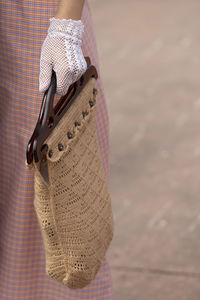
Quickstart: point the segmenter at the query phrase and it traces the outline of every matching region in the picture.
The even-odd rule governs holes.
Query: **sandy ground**
[[[127,300],[131,299],[142,300],[200,300],[200,294],[200,16],[200,1],[196,0],[123,0],[90,0],[99,52],[101,70],[107,102],[110,121],[111,167],[111,189],[115,222],[115,236],[108,252],[112,273],[116,300]]]

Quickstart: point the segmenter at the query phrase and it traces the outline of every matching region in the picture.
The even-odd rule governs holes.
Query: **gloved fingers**
[[[87,67],[87,63],[84,57],[81,47],[77,49],[78,55],[79,58],[80,56],[80,62],[81,68],[83,71],[84,73],[86,71]]]
[[[65,95],[67,92],[69,88],[69,87],[72,83],[72,78],[71,73],[69,69],[70,68],[64,68],[64,66],[58,66],[56,65],[53,69],[56,73],[56,78],[57,86],[56,93],[61,96]]]
[[[52,65],[49,61],[43,60],[41,60],[40,62],[40,66],[39,83],[39,91],[41,92],[45,92],[48,88],[50,84],[51,80],[52,72]]]
[[[69,66],[61,65],[56,64],[53,68],[56,73],[57,83],[57,88],[56,92],[57,94],[62,96],[66,94],[68,90],[70,85],[78,80],[85,72],[87,68],[87,63],[83,56],[83,60],[79,60],[78,63],[74,64],[72,69],[71,70]]]
[[[81,47],[79,50],[79,53],[76,54],[79,59],[76,60],[76,63],[73,64],[73,67],[71,71],[72,81],[73,82],[77,81],[85,72],[87,68],[87,63],[82,53]]]
[[[45,92],[48,88],[50,84],[51,80],[52,73],[52,69],[56,72],[57,86],[56,92],[57,94],[62,96],[66,94],[68,90],[70,85],[76,81],[84,74],[87,69],[87,65],[86,61],[83,56],[83,59],[79,60],[77,64],[75,65],[74,66],[72,70],[70,70],[69,66],[60,65],[56,64],[53,68],[51,63],[47,61],[43,60],[41,60],[40,64],[39,85],[39,91],[41,92]]]
[[[82,53],[82,58],[81,60],[80,58],[80,70],[78,75],[76,79],[77,80],[86,72],[87,68],[87,63]],[[81,54],[82,52],[80,47]],[[81,57],[81,55],[79,56]]]

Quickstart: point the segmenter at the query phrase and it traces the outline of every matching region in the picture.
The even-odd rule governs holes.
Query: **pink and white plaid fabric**
[[[46,35],[50,17],[54,16],[58,4],[57,0],[0,0],[0,127],[0,208],[0,300],[14,300],[18,299],[25,300],[53,300],[102,299],[106,300],[113,299],[111,275],[109,264],[106,257],[95,280],[85,288],[80,290],[71,290],[48,277],[45,273],[45,256],[40,229],[33,206],[34,191],[33,186],[33,171],[25,168],[25,154],[27,144],[36,124],[43,95],[38,91],[39,62],[41,45]],[[110,171],[109,166],[109,123],[108,114],[100,75],[97,83],[99,91],[98,103],[95,111],[95,115],[99,144],[106,176],[109,184]],[[90,7],[86,1],[83,11],[82,20],[85,26],[85,31],[83,35],[83,51],[85,56],[89,56],[99,72],[97,51],[91,16]]]

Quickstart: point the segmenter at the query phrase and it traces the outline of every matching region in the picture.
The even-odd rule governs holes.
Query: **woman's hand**
[[[48,88],[50,84],[52,72],[52,68],[56,72],[57,84],[57,88],[56,93],[60,95],[64,95],[67,93],[69,86],[80,78],[87,68],[87,64],[84,58],[81,47],[82,41],[82,34],[84,30],[84,26],[81,20],[63,19],[58,19],[54,17],[49,19],[50,21],[50,25],[48,29],[48,33],[44,41],[41,49],[40,62],[39,87],[39,92],[45,92]]]

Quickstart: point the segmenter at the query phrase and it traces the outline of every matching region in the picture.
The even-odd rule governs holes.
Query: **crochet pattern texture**
[[[67,112],[59,122],[44,143],[48,145],[48,153],[42,161],[37,163],[33,162],[35,171],[35,177],[34,186],[35,192],[34,205],[41,229],[45,249],[46,261],[46,273],[52,278],[72,289],[82,288],[89,284],[95,277],[100,267],[106,252],[113,237],[113,220],[111,200],[101,158],[93,112],[96,105],[97,98],[96,79],[92,77],[87,84],[69,108]]]

